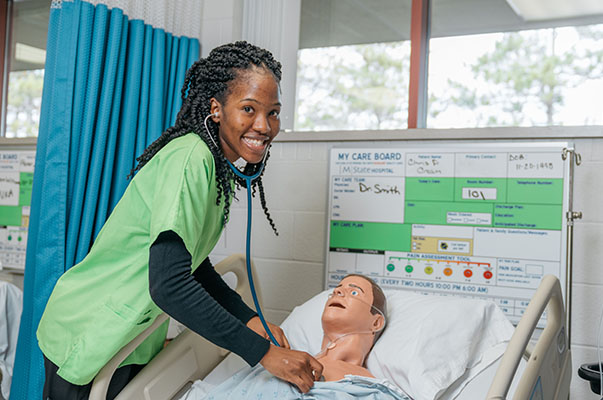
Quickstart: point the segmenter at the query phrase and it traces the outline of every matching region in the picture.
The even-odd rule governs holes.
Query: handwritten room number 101
[[[464,198],[475,199],[479,199],[486,200],[484,193],[481,191],[469,189],[466,189],[466,197]]]

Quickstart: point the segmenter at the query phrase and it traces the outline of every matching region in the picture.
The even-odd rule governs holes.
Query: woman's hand
[[[289,343],[283,331],[280,327],[270,323],[266,322],[272,334],[282,348],[290,349]],[[269,339],[269,337],[264,328],[259,316],[255,316],[247,322],[246,326],[264,338]]]
[[[297,386],[300,391],[304,393],[308,392],[313,386],[313,382],[319,380],[322,375],[323,365],[307,353],[299,351],[286,349],[272,345],[271,344],[269,349],[260,362],[265,369],[275,376]]]

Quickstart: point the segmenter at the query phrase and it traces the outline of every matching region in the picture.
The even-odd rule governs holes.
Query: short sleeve
[[[154,242],[160,233],[171,230],[181,237],[188,251],[194,258],[197,252],[199,240],[209,240],[206,224],[215,220],[220,211],[215,203],[215,177],[212,156],[204,146],[196,145],[191,148],[181,148],[167,154],[163,154],[158,166],[151,212],[150,243]]]

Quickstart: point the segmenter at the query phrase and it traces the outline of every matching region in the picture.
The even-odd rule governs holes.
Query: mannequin
[[[364,367],[366,358],[385,326],[386,298],[379,286],[369,278],[361,275],[347,275],[336,287],[325,304],[321,318],[323,328],[322,351],[314,358],[321,363],[322,371],[313,370],[314,379],[322,381],[313,385],[307,397],[299,392],[294,386],[272,375],[260,366],[241,370],[219,385],[208,391],[203,382],[196,383],[182,400],[209,399],[223,400],[245,398],[292,399],[310,398],[318,400],[343,399],[376,399],[411,400],[403,392],[396,389],[393,384],[384,383],[382,379],[368,380],[375,377]]]
[[[347,275],[333,291],[325,305],[321,319],[324,334],[322,344],[322,350],[316,359],[324,366],[323,373],[324,381],[334,381],[342,379],[348,374],[361,376],[374,377],[364,366],[366,358],[372,347],[380,335],[385,325],[384,313],[386,308],[385,296],[379,286],[369,278],[361,275]]]

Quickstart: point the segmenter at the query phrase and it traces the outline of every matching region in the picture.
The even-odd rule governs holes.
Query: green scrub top
[[[214,159],[206,144],[193,132],[169,142],[136,174],[95,240],[89,254],[78,264],[66,272],[58,281],[51,295],[41,319],[37,332],[39,346],[46,357],[59,367],[57,375],[74,384],[83,385],[92,381],[102,367],[126,344],[147,328],[162,311],[155,305],[150,296],[148,276],[149,248],[161,232],[171,230],[180,236],[191,256],[193,269],[202,263],[218,241],[223,228],[223,204],[216,205],[217,192]],[[146,364],[162,349],[167,330],[167,322],[139,346],[122,364]]]

